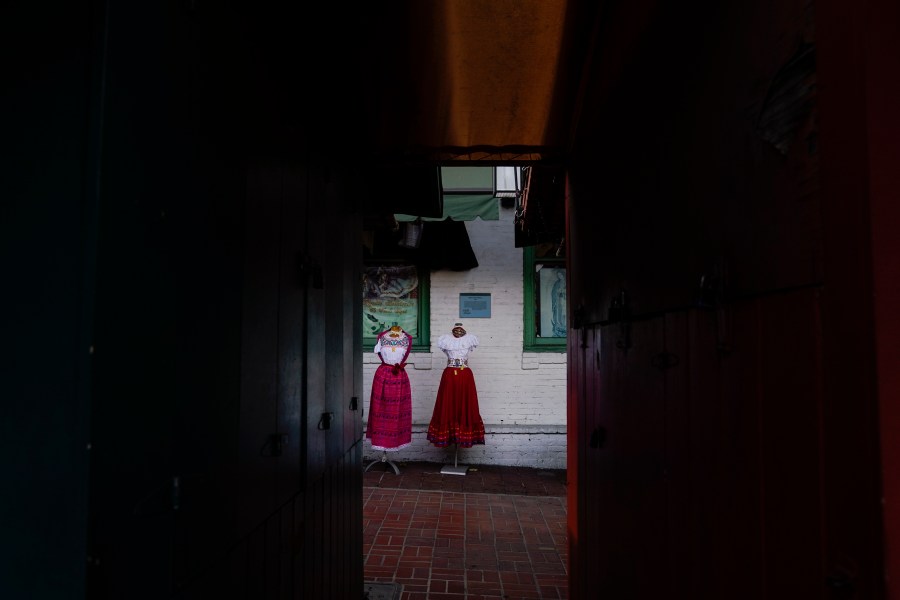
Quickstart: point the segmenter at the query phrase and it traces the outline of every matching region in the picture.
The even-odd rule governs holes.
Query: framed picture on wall
[[[539,301],[538,306],[539,314],[537,335],[542,338],[565,338],[567,325],[566,318],[566,270],[562,267],[539,265],[536,271],[538,278]]]
[[[529,352],[552,352],[565,353],[567,348],[567,306],[566,270],[565,259],[560,254],[558,245],[549,243],[525,247],[523,253],[523,300],[524,316],[523,349]]]
[[[419,335],[419,278],[417,266],[411,265],[394,265],[383,264],[366,266],[363,271],[363,337],[374,337],[392,325],[397,324],[415,338]]]

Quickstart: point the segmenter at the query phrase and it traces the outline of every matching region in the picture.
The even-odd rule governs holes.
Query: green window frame
[[[567,331],[565,298],[566,276],[565,257],[556,257],[556,244],[540,244],[523,248],[524,334],[523,350],[527,352],[566,352]],[[562,303],[557,306],[558,310],[554,316],[553,296],[554,290],[560,290],[560,286],[561,282],[562,297],[556,299]]]
[[[369,260],[364,262],[364,279],[362,287],[363,303],[363,349],[370,352],[375,346],[378,334],[392,325],[393,321],[383,314],[378,315],[371,313],[367,310],[366,299],[378,295],[370,291],[366,281],[368,274],[376,270],[380,267],[385,268],[397,267],[414,269],[417,281],[414,302],[416,313],[413,320],[415,329],[409,332],[413,335],[413,346],[410,352],[431,352],[430,337],[430,271],[426,268],[408,261],[396,260]]]

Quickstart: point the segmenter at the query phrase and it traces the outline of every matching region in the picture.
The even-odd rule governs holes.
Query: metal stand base
[[[380,460],[372,461],[365,469],[366,472],[373,466],[376,464],[385,463],[391,467],[395,473],[395,474],[399,475],[400,471],[396,464],[392,461],[388,460],[386,451],[383,451],[382,458],[381,456]]]
[[[449,465],[442,467],[441,472],[442,474],[465,475],[467,474],[468,468],[467,466],[460,466],[457,464],[458,452],[458,444],[455,448],[454,461],[454,465],[449,467]]]
[[[468,470],[468,466],[451,466],[447,465],[442,468],[440,472],[443,474],[466,475]]]

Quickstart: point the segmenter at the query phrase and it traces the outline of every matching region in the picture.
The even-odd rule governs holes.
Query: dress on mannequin
[[[460,323],[456,323],[451,334],[442,335],[436,345],[448,356],[448,362],[442,374],[431,421],[427,433],[427,440],[438,447],[445,447],[451,444],[466,448],[485,443],[485,433],[483,421],[480,415],[476,388],[473,374],[468,365],[468,356],[480,343],[475,335],[467,333]]]
[[[370,440],[374,450],[397,451],[409,445],[411,441],[411,391],[409,379],[405,369],[407,359],[412,347],[412,336],[396,325],[378,335],[374,351],[380,358],[381,362],[374,375],[370,398],[370,407],[365,436]]]

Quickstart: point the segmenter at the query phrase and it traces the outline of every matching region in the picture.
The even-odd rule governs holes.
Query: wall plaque
[[[491,318],[491,293],[460,293],[459,306],[459,318]]]

